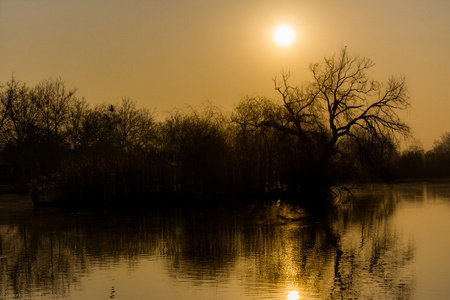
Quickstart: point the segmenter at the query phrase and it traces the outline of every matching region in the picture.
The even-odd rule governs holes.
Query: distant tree
[[[196,109],[180,110],[176,111],[169,116],[161,126],[161,132],[162,138],[160,142],[162,147],[163,158],[167,167],[164,173],[173,172],[172,177],[177,190],[197,195],[201,195],[224,192],[226,185],[226,181],[228,181],[227,162],[228,147],[224,124],[225,122],[224,117],[217,108],[211,105],[207,105],[202,109]]]
[[[64,141],[69,119],[70,110],[75,102],[75,97],[76,89],[67,89],[64,82],[60,78],[56,79],[51,78],[40,83],[32,90],[31,94],[37,106],[42,125],[46,135],[49,139],[58,144]]]
[[[134,146],[135,150],[140,151],[148,152],[153,151],[158,147],[157,137],[158,129],[158,124],[155,119],[155,110],[151,110],[146,108],[141,108],[139,111],[135,121],[136,123],[134,127],[135,128],[134,135]]]
[[[119,147],[124,151],[150,150],[152,142],[154,142],[155,136],[155,127],[156,123],[152,112],[147,109],[139,108],[136,107],[136,102],[128,98],[123,98],[121,103],[117,107],[115,116],[117,119],[117,131]]]
[[[74,132],[73,141],[76,146],[75,151],[82,155],[88,156],[91,155],[108,155],[119,151],[118,141],[119,137],[117,133],[117,125],[118,121],[116,116],[116,112],[109,109],[109,105],[103,104],[93,108],[85,107],[79,107],[79,112],[73,112]]]
[[[51,78],[43,81],[30,90],[30,95],[37,108],[38,117],[42,135],[40,142],[42,143],[40,157],[41,163],[45,168],[45,172],[49,172],[58,167],[60,162],[68,155],[67,151],[70,147],[68,139],[70,116],[70,112],[76,101],[76,88],[68,89],[60,77],[56,79]]]
[[[17,146],[19,147],[31,140],[34,140],[41,132],[38,106],[34,98],[30,94],[30,89],[24,84],[13,78],[6,84],[6,90],[3,91],[2,96],[2,109],[5,115],[4,116],[2,126],[3,126],[2,137],[3,145]]]
[[[32,96],[29,88],[24,84],[13,77],[3,88],[0,94],[1,102],[2,121],[0,135],[2,152],[12,164],[18,168],[21,184],[25,184],[28,177],[36,175],[39,168],[38,163],[40,159],[39,155],[43,146],[42,139],[42,127],[40,123],[39,114],[36,101]]]
[[[84,128],[83,127],[84,122],[89,110],[88,104],[84,98],[78,99],[78,98],[74,100],[73,105],[69,109],[68,117],[67,134],[68,143],[70,149],[78,151],[81,147],[82,143],[82,137]]]
[[[450,132],[445,132],[439,139],[435,141],[431,150],[426,153],[425,158],[426,169],[428,177],[450,177]]]
[[[21,89],[26,91],[26,87],[22,86],[16,82],[13,77],[12,80],[6,84],[6,88],[0,84],[0,149],[4,149],[3,148],[8,140],[10,128],[9,120],[10,112],[13,103],[16,97],[18,97],[20,93],[18,90]]]
[[[283,73],[281,81],[275,80],[275,88],[281,96],[282,101],[278,103],[263,97],[246,98],[237,105],[233,119],[237,123],[247,127],[259,128],[270,127],[288,135],[297,137],[299,147],[298,152],[303,159],[303,168],[299,171],[301,180],[300,189],[327,190],[342,179],[338,175],[344,161],[348,161],[357,157],[373,164],[383,156],[378,155],[381,147],[392,148],[391,141],[398,135],[408,135],[409,127],[398,117],[398,112],[405,109],[410,105],[404,78],[391,77],[385,84],[369,79],[366,72],[375,65],[370,59],[349,55],[345,47],[338,55],[334,55],[310,66],[313,77],[313,81],[299,86],[293,86],[289,84],[290,73]],[[350,151],[353,146],[358,151]]]
[[[439,140],[435,141],[433,144],[432,152],[437,153],[450,153],[450,132],[446,132],[441,136]]]
[[[427,164],[426,159],[430,157],[430,155],[425,155],[424,148],[419,144],[417,143],[412,145],[406,150],[402,152],[398,159],[396,163],[396,169],[397,177],[402,178],[424,178],[430,174],[428,174],[430,166],[431,160]]]

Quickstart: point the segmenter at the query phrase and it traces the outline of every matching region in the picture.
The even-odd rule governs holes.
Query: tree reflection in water
[[[251,296],[266,293],[283,293],[287,299],[330,298],[410,298],[414,284],[414,279],[411,264],[414,254],[414,245],[401,237],[391,222],[399,195],[389,192],[371,193],[367,195],[361,194],[351,204],[327,210],[317,210],[292,206],[281,202],[219,205],[199,208],[172,208],[168,207],[136,212],[115,211],[92,213],[76,213],[47,208],[0,212],[0,296],[7,298],[20,297],[38,294],[45,295],[70,296],[71,291],[84,288],[80,282],[81,277],[89,276],[94,267],[113,268],[115,263],[127,262],[131,268],[138,268],[141,261],[149,258],[161,260],[174,280],[184,278],[198,284],[225,284],[237,280]]]

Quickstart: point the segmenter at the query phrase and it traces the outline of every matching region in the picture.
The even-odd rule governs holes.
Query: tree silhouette
[[[433,143],[433,147],[432,151],[435,153],[450,153],[450,132],[446,132],[441,136],[439,140],[437,140]]]
[[[410,128],[400,119],[398,112],[410,106],[405,79],[392,77],[385,84],[369,79],[366,71],[375,65],[370,59],[350,55],[345,47],[338,55],[334,55],[310,66],[313,77],[312,82],[307,82],[300,86],[293,86],[289,83],[290,73],[283,73],[280,81],[275,78],[275,88],[281,96],[282,101],[278,103],[263,97],[244,98],[236,107],[233,120],[243,127],[258,129],[270,127],[287,135],[295,136],[298,141],[298,155],[302,157],[303,162],[297,179],[300,190],[328,191],[330,187],[343,179],[343,170],[348,173],[355,155],[372,166],[377,166],[384,156],[382,149],[392,149],[392,142],[398,134],[407,135]]]
[[[189,195],[196,197],[237,195],[244,198],[269,192],[274,196],[287,191],[293,195],[306,194],[310,200],[329,198],[332,190],[346,189],[349,183],[388,176],[397,157],[397,137],[409,134],[409,128],[397,114],[409,106],[405,79],[393,77],[382,83],[369,79],[367,72],[375,65],[370,59],[349,55],[345,47],[338,53],[310,66],[313,79],[298,86],[291,84],[288,71],[273,82],[281,100],[277,101],[264,97],[248,97],[242,100],[228,116],[213,106],[174,111],[163,120],[157,121],[153,111],[137,107],[135,102],[127,98],[116,104],[103,104],[90,107],[85,100],[76,97],[76,89],[66,88],[62,79],[48,79],[31,88],[13,78],[0,88],[0,149],[20,171],[23,183],[45,175],[49,180],[44,184],[49,191],[59,189],[67,195],[81,190],[74,199],[89,198],[107,201],[108,196],[122,198],[140,193]]]

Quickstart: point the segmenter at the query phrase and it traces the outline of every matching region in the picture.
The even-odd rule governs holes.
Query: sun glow
[[[294,30],[288,25],[281,25],[276,28],[276,29],[273,34],[274,39],[277,44],[283,47],[286,47],[292,44],[296,37],[296,34]]]
[[[290,291],[287,297],[287,300],[296,300],[300,299],[299,292],[297,291]]]

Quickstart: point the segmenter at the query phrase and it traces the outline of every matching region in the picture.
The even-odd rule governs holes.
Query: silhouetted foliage
[[[450,178],[450,133],[447,132],[442,135],[440,139],[434,142],[433,149],[425,154],[425,165],[427,177],[444,178]]]
[[[1,149],[20,170],[21,181],[26,181],[26,178],[35,177],[42,173],[48,173],[55,169],[63,158],[67,147],[66,133],[69,110],[75,101],[75,90],[66,90],[63,82],[59,79],[50,79],[39,84],[34,88],[29,88],[24,84],[12,78],[1,93],[2,128],[1,133]]]
[[[281,101],[277,102],[263,97],[246,98],[237,105],[233,120],[243,128],[249,128],[255,131],[272,128],[284,135],[296,137],[296,144],[295,154],[298,158],[296,175],[287,180],[293,192],[328,192],[332,186],[342,186],[340,182],[359,179],[360,169],[368,169],[382,171],[386,169],[385,158],[390,156],[396,147],[394,141],[397,135],[407,135],[410,129],[397,115],[398,111],[405,109],[409,106],[408,98],[404,79],[390,78],[386,84],[368,79],[366,71],[374,66],[371,60],[349,55],[345,48],[338,54],[325,59],[322,63],[312,64],[310,68],[313,75],[313,81],[305,83],[301,86],[293,86],[289,84],[290,73],[283,74],[281,81],[274,80],[276,89],[281,97]]]
[[[148,195],[153,200],[162,195],[181,195],[200,199],[236,196],[246,197],[267,194],[277,197],[287,196],[308,201],[330,196],[332,188],[345,189],[351,184],[392,177],[390,170],[398,158],[396,141],[397,135],[407,135],[410,129],[396,114],[409,106],[404,79],[392,78],[383,84],[369,79],[366,73],[374,64],[368,59],[349,55],[346,48],[339,53],[311,66],[312,80],[300,86],[291,86],[289,73],[282,74],[281,80],[275,80],[275,89],[281,97],[279,101],[261,97],[245,97],[230,114],[225,114],[211,104],[198,108],[175,110],[163,120],[157,121],[154,112],[137,106],[131,99],[125,98],[118,104],[104,104],[90,107],[85,100],[76,97],[76,89],[67,89],[62,79],[48,79],[31,88],[13,78],[0,89],[0,137],[2,154],[19,170],[15,173],[22,183],[30,182],[36,203],[56,199],[82,203],[113,203],[132,195]]]
[[[396,176],[400,181],[405,179],[410,180],[414,179],[429,180],[441,180],[450,178],[450,135],[447,131],[439,139],[435,141],[432,149],[426,152],[424,150],[421,146],[414,145],[400,155],[395,165]]]
[[[225,122],[219,112],[211,107],[201,113],[194,110],[190,113],[187,112],[177,111],[171,114],[160,127],[160,148],[159,152],[166,167],[163,167],[163,171],[169,172],[173,182],[171,184],[177,193],[179,192],[198,195],[223,192],[222,186],[226,180],[226,158],[229,151],[227,142],[223,126]]]
[[[424,150],[420,147],[416,145],[411,146],[400,154],[395,166],[396,177],[400,179],[410,178],[421,179],[427,177],[427,175]]]
[[[432,152],[437,153],[450,153],[450,132],[447,132],[443,134],[440,139],[434,142]]]

